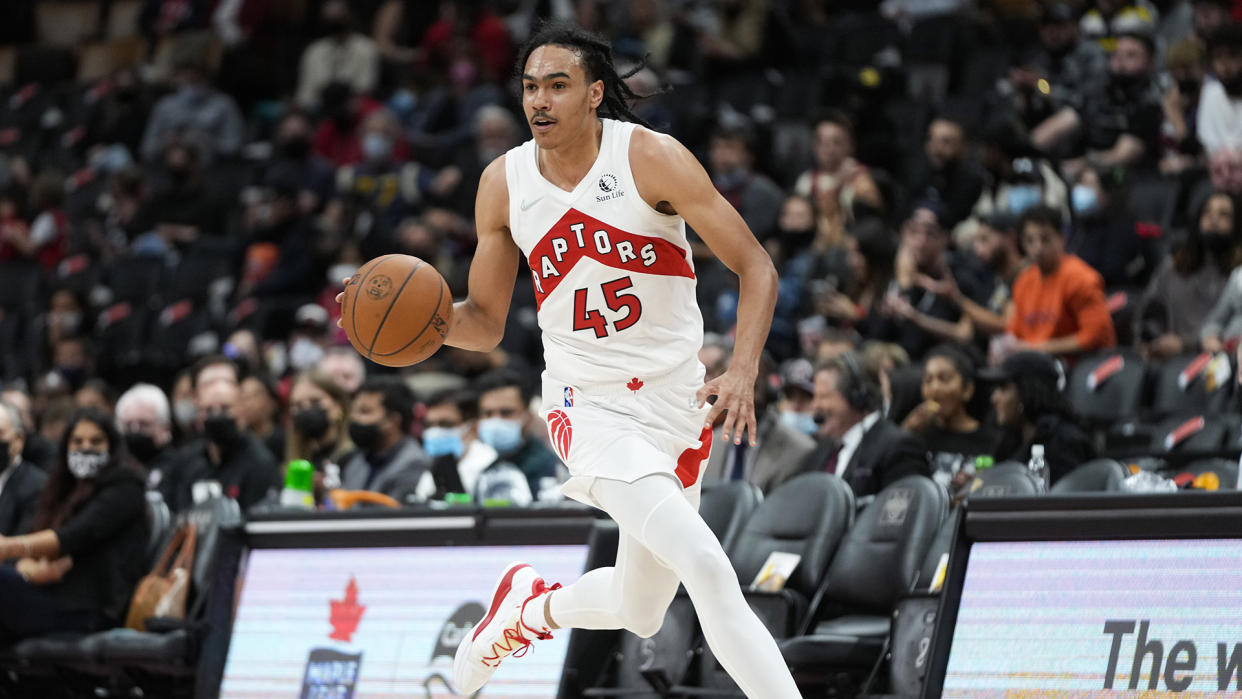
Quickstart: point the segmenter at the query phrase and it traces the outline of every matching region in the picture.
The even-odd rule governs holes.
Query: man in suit
[[[40,494],[47,477],[45,472],[30,463],[24,461],[21,456],[25,443],[25,431],[19,411],[10,404],[0,401],[0,468],[0,513],[0,536],[8,537],[24,532],[37,507]]]
[[[706,483],[744,479],[759,487],[765,495],[784,482],[799,474],[803,461],[815,448],[815,440],[781,419],[771,400],[773,391],[766,380],[773,366],[766,359],[755,384],[755,406],[758,419],[755,447],[744,441],[736,446],[722,436],[722,427],[718,425],[714,427],[713,444],[722,445],[711,450],[704,478]]]
[[[850,485],[856,497],[873,495],[904,476],[916,474],[931,477],[924,447],[916,437],[883,418],[880,411],[882,401],[878,382],[872,374],[864,371],[854,357],[848,354],[824,363],[815,373],[813,406],[824,442],[804,460],[802,471],[824,471],[838,475]]]

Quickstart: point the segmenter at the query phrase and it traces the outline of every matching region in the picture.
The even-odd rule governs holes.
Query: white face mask
[[[108,462],[108,455],[104,453],[84,451],[70,451],[67,457],[67,465],[71,473],[77,478],[83,480],[94,478]]]
[[[308,369],[318,363],[324,357],[324,350],[313,341],[307,338],[298,338],[293,344],[289,352],[289,364],[296,370],[300,371]]]
[[[182,400],[174,402],[173,407],[174,418],[179,426],[186,428],[194,424],[197,416],[197,404],[192,400]]]

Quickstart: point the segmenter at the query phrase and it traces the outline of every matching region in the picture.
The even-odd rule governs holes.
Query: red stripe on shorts
[[[699,447],[686,449],[678,458],[675,474],[684,487],[688,488],[697,482],[702,466],[709,456],[713,437],[712,428],[709,426],[704,428],[700,436],[701,443]]]

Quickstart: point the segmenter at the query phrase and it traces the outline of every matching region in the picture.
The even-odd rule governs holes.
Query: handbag
[[[141,631],[146,631],[145,621],[153,617],[184,619],[186,612],[186,602],[194,561],[196,542],[196,527],[192,522],[186,521],[179,525],[151,572],[141,579],[132,597],[125,623],[126,628]]]

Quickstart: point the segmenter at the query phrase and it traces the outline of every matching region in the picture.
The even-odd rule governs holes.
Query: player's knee
[[[685,554],[683,563],[684,567],[683,580],[692,576],[707,580],[722,579],[735,579],[736,575],[732,565],[723,551],[718,544],[695,546],[691,547]]]

